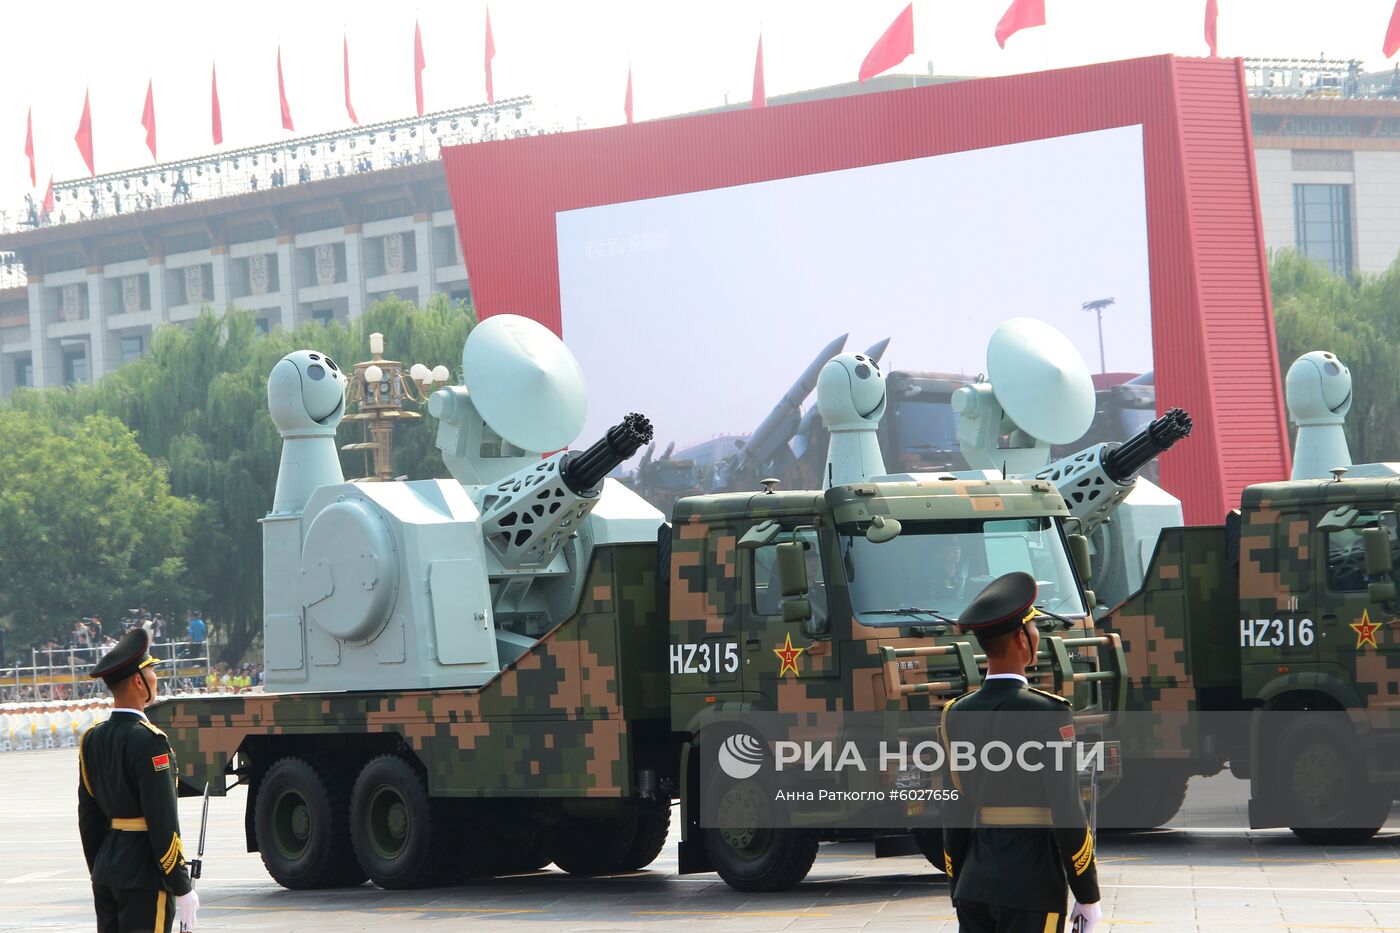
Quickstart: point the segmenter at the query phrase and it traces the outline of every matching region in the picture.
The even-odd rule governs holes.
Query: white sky
[[[1008,318],[1030,315],[1063,332],[1094,372],[1099,365],[1096,317],[1081,310],[1083,301],[1112,296],[1118,302],[1104,317],[1104,341],[1108,370],[1138,373],[1152,368],[1149,277],[1141,126],[1128,127],[564,212],[556,218],[564,337],[589,380],[589,412],[581,437],[586,444],[638,405],[653,419],[659,440],[685,446],[720,433],[748,433],[758,424],[828,340],[849,332],[846,349],[855,353],[889,336],[882,368],[974,374],[985,371],[986,347],[993,330]],[[670,361],[673,378],[649,381],[643,392],[616,367],[620,333],[635,359]],[[678,350],[677,330],[684,330],[684,350]],[[987,275],[989,258],[1000,272]]]
[[[0,89],[0,209],[15,210],[29,186],[24,140],[26,108],[33,103],[40,191],[52,170],[59,181],[87,173],[73,141],[86,84],[91,86],[98,173],[149,164],[140,119],[147,80],[154,77],[160,153],[168,161],[209,152],[209,70],[218,61],[225,150],[282,139],[276,93],[275,55],[280,40],[290,103],[299,134],[347,127],[341,85],[341,34],[349,32],[354,106],[364,123],[408,115],[413,111],[412,38],[415,15],[423,22],[426,105],[431,110],[483,102],[483,0],[407,3],[345,2],[51,2],[7,2],[0,16]],[[853,79],[869,47],[907,0],[685,0],[495,0],[491,10],[497,53],[493,72],[498,97],[528,94],[594,126],[621,122],[626,68],[631,55],[638,120],[749,98],[757,31],[763,30],[769,96]],[[1048,26],[1015,35],[1004,52],[996,47],[992,30],[1010,0],[915,0],[916,52],[898,71],[936,70],[943,74],[997,75],[1164,53],[1203,55],[1203,0],[1047,0]],[[1394,0],[1220,0],[1220,54],[1243,56],[1361,58],[1369,70],[1386,67],[1380,49]]]

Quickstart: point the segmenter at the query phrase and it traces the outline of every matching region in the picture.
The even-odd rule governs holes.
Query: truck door
[[[1362,531],[1368,528],[1383,527],[1390,533],[1392,555],[1397,553],[1396,531],[1394,522],[1380,519],[1381,507],[1357,508],[1356,517],[1347,528],[1318,533],[1320,552],[1326,559],[1318,561],[1318,590],[1322,595],[1318,612],[1320,664],[1334,666],[1331,672],[1362,686],[1362,695],[1386,691],[1385,682],[1397,679],[1395,670],[1387,672],[1386,657],[1400,651],[1400,642],[1386,626],[1391,615],[1369,599]]]
[[[737,612],[739,581],[737,540],[733,528],[723,523],[688,521],[675,526],[671,554],[669,673],[673,693],[726,694],[741,690],[740,620]]]
[[[834,688],[839,690],[839,663],[833,648],[824,571],[818,533],[812,526],[785,522],[782,532],[769,544],[741,552],[741,595],[739,612],[742,643],[744,693],[763,696],[766,708],[788,710],[827,709],[826,699]],[[800,540],[805,546],[806,564],[812,620],[805,624],[787,624],[782,619],[782,592],[778,581],[777,544]]]
[[[1315,663],[1317,656],[1319,595],[1316,554],[1321,534],[1314,529],[1322,511],[1299,509],[1276,513],[1263,511],[1245,512],[1240,548],[1240,639],[1242,664],[1265,683],[1277,675],[1279,667],[1296,667],[1300,670]]]

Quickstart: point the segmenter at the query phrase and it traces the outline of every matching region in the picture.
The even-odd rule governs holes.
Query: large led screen
[[[890,381],[890,404],[880,435],[889,470],[961,469],[948,398],[954,388],[985,370],[987,340],[1008,317],[1029,316],[1050,323],[1067,336],[1096,380],[1099,412],[1084,442],[1123,439],[1154,415],[1152,336],[1142,127],[1133,125],[987,148],[556,213],[563,336],[586,372],[590,391],[588,424],[579,441],[589,442],[628,411],[643,411],[656,424],[657,449],[625,466],[658,505],[698,489],[751,488],[759,475],[775,474],[789,486],[819,482],[826,440],[813,409],[816,396],[798,382],[835,340],[859,353],[889,338],[881,363]],[[786,409],[764,441],[762,463],[742,455],[751,433],[777,409]]]

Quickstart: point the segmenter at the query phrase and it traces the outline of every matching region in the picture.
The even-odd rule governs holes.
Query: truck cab
[[[767,491],[682,498],[675,509],[669,568],[671,725],[691,748],[708,723],[742,712],[819,713],[938,710],[945,700],[980,685],[984,661],[971,637],[958,635],[953,621],[989,581],[1014,569],[1031,572],[1040,584],[1039,606],[1068,621],[1042,615],[1041,661],[1031,673],[1033,683],[1072,698],[1077,712],[1089,718],[1121,707],[1122,651],[1115,637],[1095,634],[1064,523],[1069,513],[1056,487],[1049,482],[931,476],[837,486],[825,491]],[[731,885],[742,884],[756,857],[725,848],[734,838],[702,830],[696,817],[698,787],[683,786],[682,871],[718,870]],[[906,854],[919,840],[916,832],[901,846],[887,834],[872,833],[879,854]],[[850,832],[818,832],[814,839],[852,839]],[[682,768],[685,782],[698,782],[698,767]]]

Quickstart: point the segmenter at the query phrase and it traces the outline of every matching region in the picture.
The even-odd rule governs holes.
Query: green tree
[[[64,634],[73,618],[96,613],[113,622],[136,604],[185,604],[200,594],[191,584],[184,557],[189,531],[200,505],[171,494],[165,469],[141,451],[132,433],[113,417],[94,415],[76,421],[47,414],[0,410],[0,477],[0,595],[0,614],[8,615],[13,648]]]
[[[1349,368],[1353,377],[1353,403],[1345,428],[1354,462],[1361,463],[1400,459],[1400,323],[1400,261],[1381,275],[1356,274],[1350,277],[1339,276],[1289,249],[1271,255],[1270,276],[1279,359],[1283,373],[1300,355],[1313,350],[1332,350]]]

